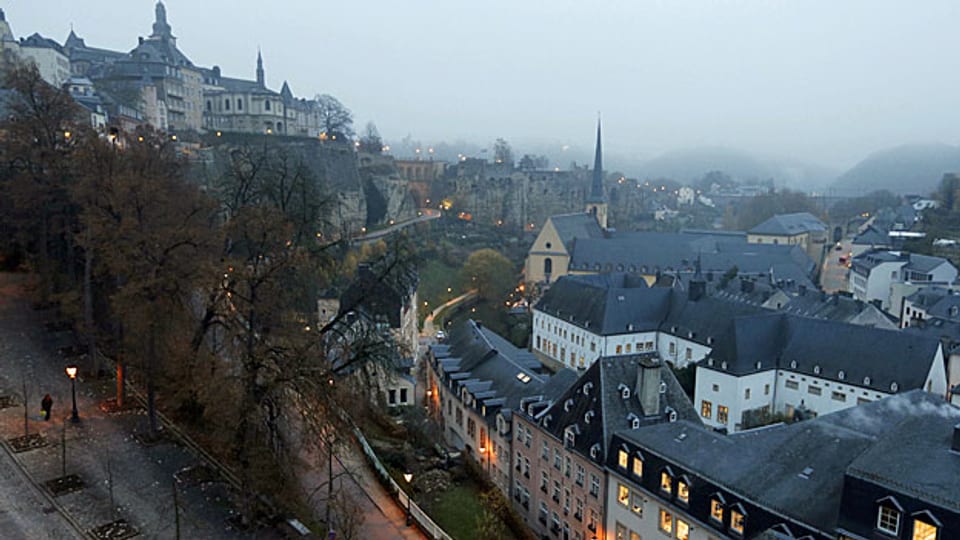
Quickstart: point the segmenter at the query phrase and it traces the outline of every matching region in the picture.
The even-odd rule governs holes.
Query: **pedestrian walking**
[[[51,414],[53,400],[49,393],[42,398],[41,404],[42,414],[45,421],[49,421]]]

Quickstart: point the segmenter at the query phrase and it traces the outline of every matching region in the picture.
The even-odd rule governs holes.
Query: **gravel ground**
[[[190,452],[170,441],[145,447],[132,436],[146,425],[143,412],[109,416],[98,409],[100,401],[108,396],[96,392],[103,385],[77,380],[77,397],[82,421],[78,424],[70,423],[70,383],[64,372],[65,361],[58,353],[58,348],[70,344],[70,332],[50,332],[43,326],[53,314],[32,310],[23,291],[24,275],[0,273],[0,396],[12,396],[20,405],[26,385],[29,432],[43,434],[48,446],[16,454],[0,452],[0,538],[78,538],[71,522],[84,532],[122,517],[142,532],[138,538],[174,538],[176,533],[173,498],[174,472],[200,463]],[[226,521],[231,514],[230,489],[224,483],[217,482],[194,485],[179,484],[181,538],[211,539],[256,538],[261,539],[281,538],[276,532],[264,530],[246,534],[229,528]],[[79,475],[86,484],[85,489],[53,498],[35,485],[62,476],[62,434],[66,442],[66,473]],[[0,410],[0,437],[7,440],[24,434],[24,408],[19,405]],[[50,422],[40,419],[40,398],[47,392],[55,399]],[[18,465],[28,476],[15,471]]]

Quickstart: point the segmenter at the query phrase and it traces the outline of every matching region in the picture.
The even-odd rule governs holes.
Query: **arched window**
[[[283,131],[283,126],[282,122],[277,122],[276,126],[276,130],[278,133],[282,133]]]
[[[265,103],[265,110],[271,110],[271,102],[268,100],[266,100]]]
[[[229,99],[225,99],[224,102],[224,110],[230,110],[230,101]]]
[[[552,274],[552,259],[547,257],[544,261],[544,273],[550,275],[548,274]]]
[[[236,107],[238,111],[244,110],[243,109],[243,103],[242,99],[238,98],[237,101],[237,105]]]

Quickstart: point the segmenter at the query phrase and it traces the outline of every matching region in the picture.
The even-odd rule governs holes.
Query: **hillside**
[[[899,194],[918,194],[925,195],[935,190],[944,173],[960,171],[960,147],[943,144],[925,144],[923,145],[905,145],[879,151],[869,156],[836,179],[832,187],[842,194],[851,196],[883,189]]]

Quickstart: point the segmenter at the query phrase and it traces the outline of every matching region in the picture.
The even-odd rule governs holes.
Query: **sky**
[[[373,120],[386,140],[398,140],[407,135],[427,143],[462,140],[488,146],[503,136],[522,154],[525,145],[592,146],[597,113],[602,113],[605,150],[643,160],[670,150],[706,146],[728,147],[759,155],[806,161],[842,170],[877,150],[905,143],[960,143],[959,71],[955,59],[960,47],[960,0],[486,0],[328,1],[166,0],[168,18],[181,50],[198,66],[219,65],[226,76],[254,78],[257,48],[262,49],[268,86],[278,90],[286,79],[297,97],[332,93],[353,111],[358,128]],[[153,0],[0,0],[16,36],[38,32],[62,43],[72,27],[88,45],[127,51],[136,46],[138,36],[149,35],[154,15]]]

